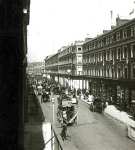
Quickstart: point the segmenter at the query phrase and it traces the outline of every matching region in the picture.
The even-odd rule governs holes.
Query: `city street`
[[[134,142],[127,137],[127,132],[126,127],[122,124],[103,115],[104,114],[99,114],[94,112],[90,112],[88,108],[88,104],[84,103],[83,101],[79,100],[78,112],[78,116],[77,125],[69,126],[68,128],[68,132],[71,137],[70,141],[64,141],[64,143],[72,143],[76,149],[81,150],[134,150],[135,148],[135,142]],[[57,96],[53,96],[55,97],[54,109],[55,114],[53,118],[53,103],[51,102],[42,103],[41,106],[44,114],[46,118],[46,121],[49,121],[53,123],[56,128],[56,129],[60,130],[60,126],[56,119],[57,101]],[[41,97],[39,96],[38,97],[40,102]]]

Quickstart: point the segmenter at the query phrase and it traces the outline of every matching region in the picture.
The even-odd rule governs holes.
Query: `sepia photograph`
[[[135,150],[135,0],[41,0],[0,0],[0,53],[0,114],[0,150]]]

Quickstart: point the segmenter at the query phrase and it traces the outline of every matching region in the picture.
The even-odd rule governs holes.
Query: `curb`
[[[125,125],[127,128],[127,125],[125,123],[114,117],[105,112],[102,113],[107,117],[120,123],[121,124]]]
[[[107,113],[103,111],[103,113],[101,114],[103,114],[111,119],[116,121],[120,123],[121,124],[125,125],[127,128],[127,125],[123,122],[116,118]],[[84,101],[86,100],[80,100],[88,104],[89,106],[89,102]]]

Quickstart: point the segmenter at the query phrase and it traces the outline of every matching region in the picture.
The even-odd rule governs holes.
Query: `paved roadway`
[[[124,125],[101,114],[90,112],[88,108],[88,104],[82,101],[79,101],[79,105],[78,110],[79,110],[78,117],[78,121],[77,125],[75,125],[68,127],[68,132],[71,137],[71,141],[64,141],[64,145],[66,142],[68,146],[69,142],[71,146],[72,144],[74,148],[68,148],[74,150],[76,149],[81,150],[135,150],[135,144],[132,140],[127,137],[127,131],[125,126]],[[57,120],[55,115],[54,120],[53,122],[53,106],[51,102],[46,102],[48,103],[42,103],[41,105],[43,112],[46,117],[46,120],[52,122],[59,131],[60,133],[60,126]],[[57,105],[57,98],[55,95],[55,113],[56,115]],[[40,101],[40,96],[39,99]]]

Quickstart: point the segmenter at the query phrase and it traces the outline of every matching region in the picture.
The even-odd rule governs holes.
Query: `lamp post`
[[[54,121],[55,117],[54,114],[55,116],[54,112],[55,114],[54,109],[54,98],[52,97],[53,110],[53,125],[55,121],[55,119]]]
[[[53,120],[52,123],[54,127],[55,124],[55,100],[53,96],[55,95],[52,95],[52,98],[51,98],[53,106]],[[54,150],[54,144],[55,140],[53,137],[52,141],[52,150]],[[52,138],[53,136],[54,138],[54,133],[52,133]]]

